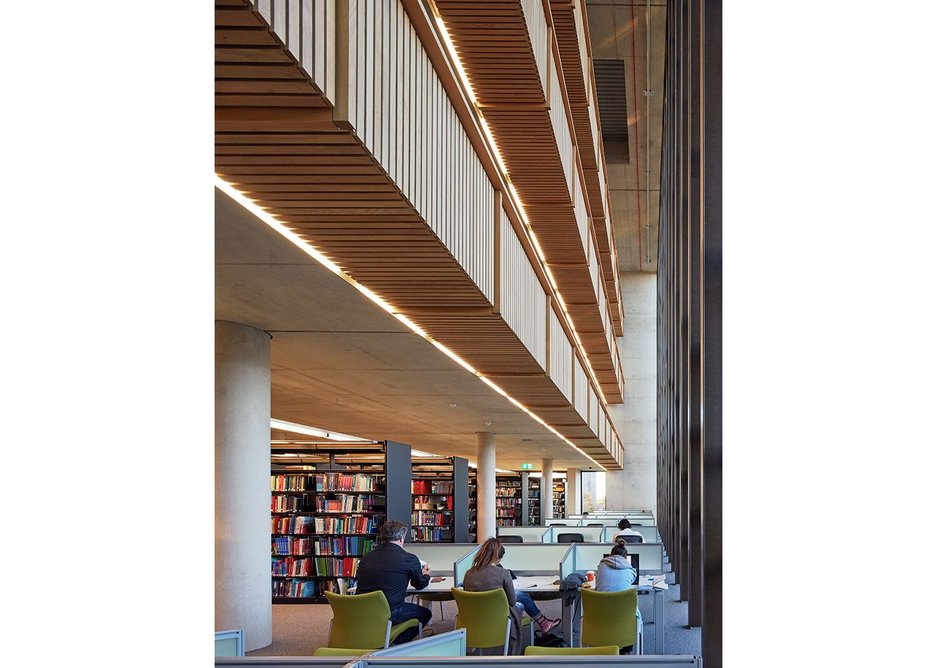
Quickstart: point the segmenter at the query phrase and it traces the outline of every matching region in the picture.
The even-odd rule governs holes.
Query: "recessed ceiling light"
[[[492,425],[492,421],[488,419],[487,418],[484,422],[484,423],[486,426],[490,426]]]
[[[448,405],[453,408],[457,407],[458,404],[454,402],[452,402]]]

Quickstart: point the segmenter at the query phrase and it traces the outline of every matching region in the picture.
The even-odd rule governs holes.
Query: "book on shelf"
[[[453,540],[452,528],[448,526],[434,527],[436,526],[416,526],[411,528],[411,540],[418,542],[447,542]]]
[[[327,473],[320,473],[315,475],[315,491],[379,491],[376,485],[378,480],[382,480],[384,477],[366,473],[338,473],[331,472]]]

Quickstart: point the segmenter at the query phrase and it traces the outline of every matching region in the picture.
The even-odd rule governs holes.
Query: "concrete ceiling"
[[[656,273],[660,176],[664,62],[666,29],[666,6],[662,0],[655,0],[649,4],[649,21],[647,3],[627,0],[587,0],[586,10],[594,59],[618,59],[624,61],[628,118],[628,136],[629,162],[607,163],[612,222],[617,244],[619,272],[647,271]],[[648,90],[647,61],[647,27],[649,22],[651,30],[650,46],[651,80],[650,113],[644,91]],[[648,206],[647,185],[650,184],[650,201]],[[648,260],[648,239],[650,243],[650,264]],[[650,130],[650,147],[648,151],[648,134]],[[650,175],[645,173],[650,166]]]
[[[514,470],[527,461],[539,469],[542,457],[553,457],[557,468],[595,466],[477,378],[306,254],[220,191],[216,191],[216,319],[244,323],[271,333],[271,411],[274,418],[376,440],[396,440],[434,454],[464,456],[474,463],[478,430],[497,433],[497,466]]]

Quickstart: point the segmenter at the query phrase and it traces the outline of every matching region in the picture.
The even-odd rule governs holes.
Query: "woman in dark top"
[[[504,590],[511,609],[512,618],[511,641],[512,653],[520,654],[520,634],[522,614],[524,610],[538,625],[542,633],[546,633],[559,624],[560,620],[546,618],[526,592],[516,593],[510,571],[500,566],[500,561],[505,552],[501,541],[496,538],[490,538],[484,542],[473,560],[473,566],[467,572],[464,578],[463,586],[466,591],[487,591],[500,588]]]

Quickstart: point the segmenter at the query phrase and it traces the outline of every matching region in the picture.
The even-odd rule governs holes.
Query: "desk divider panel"
[[[606,527],[586,527],[571,526],[567,527],[550,527],[550,534],[544,537],[554,544],[558,541],[558,535],[561,533],[581,533],[586,542],[600,542],[602,539],[602,535]]]
[[[642,535],[645,543],[655,543],[659,542],[658,530],[656,526],[640,526],[632,525],[632,529]],[[620,530],[616,527],[606,527],[601,540],[612,543],[614,541],[614,537]]]
[[[504,544],[505,554],[501,562],[502,566],[518,573],[531,572],[538,572],[548,574],[554,574],[558,573],[560,563],[564,558],[569,549],[569,545],[544,543],[538,544],[533,543],[511,544]]]
[[[569,545],[569,549],[568,549],[560,563],[560,581],[564,580],[569,575],[575,571],[575,548],[576,543]]]
[[[479,545],[472,543],[407,543],[403,548],[429,564],[434,575],[452,575],[455,562],[468,554],[472,554],[479,549]]]
[[[455,587],[461,587],[464,579],[465,573],[471,568],[475,555],[480,548],[480,545],[476,545],[474,549],[469,552],[455,561],[453,567],[453,582]]]
[[[568,518],[566,519],[551,519],[546,521],[546,525],[551,526],[555,525],[566,526],[579,526],[579,519]]]
[[[663,545],[659,543],[642,543],[638,544],[627,544],[628,554],[637,554],[640,560],[641,575],[661,572],[663,568]],[[607,543],[577,543],[574,559],[574,567],[576,571],[595,570],[604,555],[610,552],[611,545]]]
[[[219,631],[215,633],[215,656],[223,656],[227,657],[244,656],[243,629],[237,629],[235,630]]]
[[[534,526],[530,527],[497,527],[497,537],[508,535],[520,536],[525,543],[538,543],[547,542],[546,537],[549,530],[545,527],[541,526]]]
[[[377,650],[369,654],[366,658],[377,657],[419,657],[464,657],[466,653],[466,629],[460,628],[453,631],[412,641],[384,649]]]
[[[634,668],[702,668],[701,658],[688,655],[564,656],[473,656],[453,658],[414,657],[410,658],[378,657],[371,655],[363,658],[355,664],[349,664],[347,668],[404,668],[412,666],[423,668],[449,668],[459,666],[481,668],[561,668],[569,665],[596,668],[614,668],[624,666],[630,666]]]

